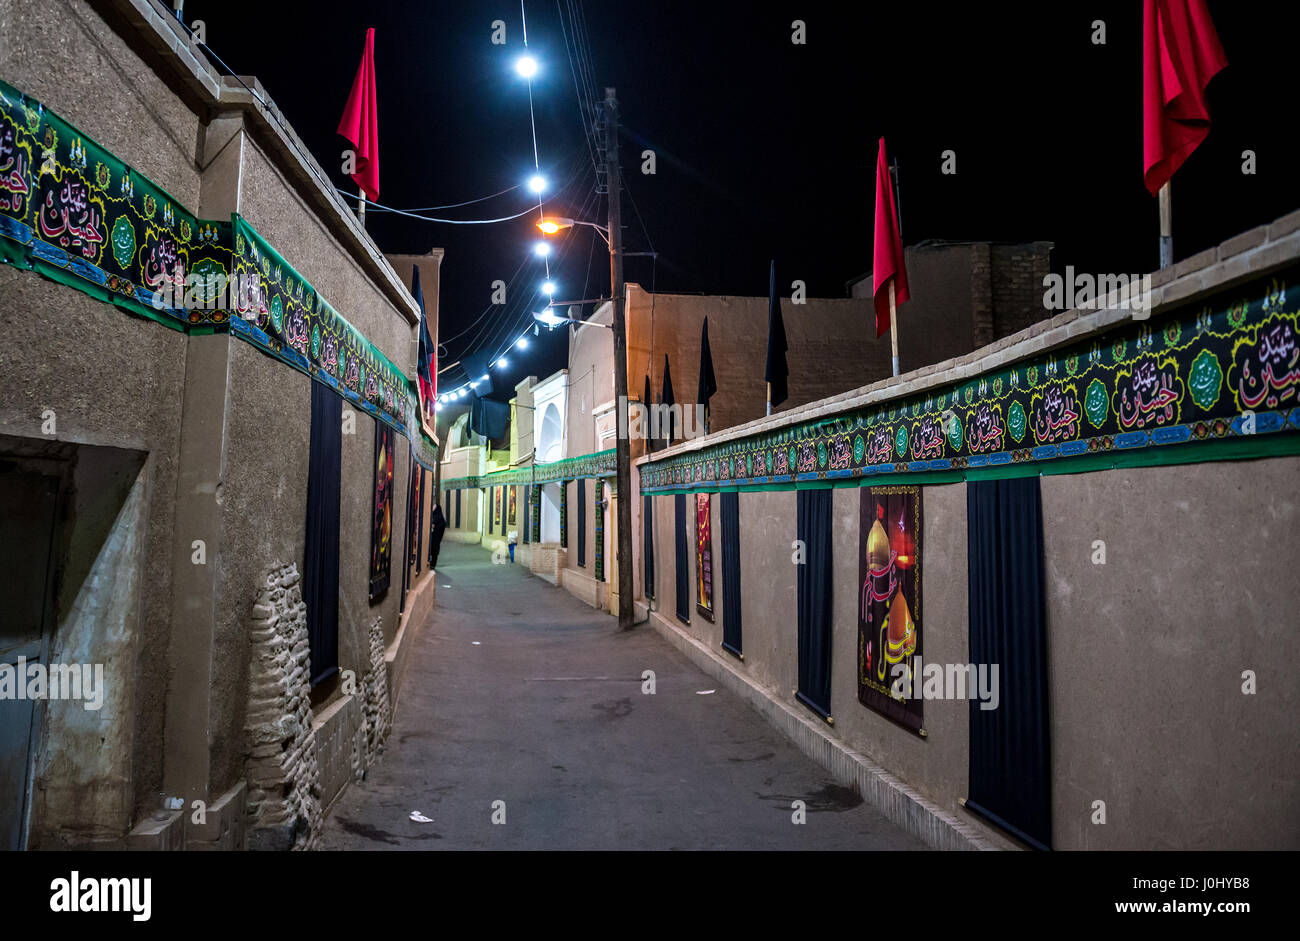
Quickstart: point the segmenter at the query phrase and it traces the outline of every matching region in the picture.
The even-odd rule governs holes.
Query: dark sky
[[[876,141],[882,133],[899,165],[904,239],[1051,240],[1055,269],[1142,273],[1157,264],[1157,209],[1141,181],[1140,74],[1141,4],[1132,0],[1066,0],[1028,4],[753,2],[746,0],[587,0],[583,3],[595,89],[616,86],[623,116],[621,154],[631,200],[623,203],[627,251],[658,250],[659,259],[628,258],[626,278],[664,292],[765,295],[770,258],[776,257],[781,291],[802,278],[811,296],[845,296],[845,282],[870,268]],[[367,4],[244,0],[188,0],[185,19],[204,18],[210,47],[233,71],[257,75],[321,164],[343,186],[336,127],[362,51],[365,27],[376,27],[381,204],[402,208],[448,205],[497,192],[527,179],[534,165],[526,83],[512,71],[522,47],[519,3],[490,0],[373,0]],[[1175,253],[1179,259],[1300,206],[1294,139],[1296,4],[1209,1],[1230,65],[1209,87],[1214,123],[1210,136],[1174,178]],[[366,225],[385,252],[444,250],[440,330],[447,364],[479,346],[496,353],[531,323],[529,311],[541,308],[542,263],[532,257],[536,217],[478,226],[435,224],[371,211]],[[604,222],[605,202],[596,198],[560,12],[571,0],[526,0],[529,49],[543,64],[533,90],[540,164],[555,182],[547,211]],[[593,229],[577,227],[555,243],[552,271],[564,299],[608,295],[609,255]],[[545,376],[565,364],[564,330],[514,354],[496,385],[500,398],[524,375]],[[431,213],[446,219],[496,218],[525,210],[532,197],[520,189],[474,205]],[[489,308],[492,281],[510,281],[523,264],[505,308]],[[656,150],[657,174],[640,173],[642,150]],[[491,23],[506,21],[508,45],[491,44]],[[942,151],[956,151],[957,175],[940,173]],[[1256,151],[1258,174],[1241,174],[1242,153]],[[790,43],[794,19],[806,21],[806,45]],[[1092,44],[1093,22],[1106,22],[1106,45]],[[454,369],[439,381],[445,390],[465,379]]]

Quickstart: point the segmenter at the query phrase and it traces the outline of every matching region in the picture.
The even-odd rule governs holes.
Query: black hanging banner
[[[568,545],[568,516],[567,512],[568,506],[567,492],[568,482],[561,479],[560,484],[561,501],[560,506],[560,547],[567,549]]]
[[[739,513],[739,492],[725,491],[719,494],[719,510],[721,521],[721,560],[723,627],[723,649],[743,659],[742,630],[742,608],[740,584]]]
[[[967,483],[969,602],[969,656],[977,671],[984,671],[980,694],[970,700],[969,791],[966,806],[1038,849],[1051,849],[1050,739],[1047,688],[1046,607],[1040,477],[1017,478]],[[997,696],[983,696],[986,689]]]
[[[804,548],[804,563],[797,565],[798,669],[799,686],[796,698],[824,718],[830,718],[832,637],[832,500],[834,491],[830,489],[805,489],[797,491],[797,537]]]
[[[415,537],[414,556],[415,573],[419,574],[422,569],[423,539],[423,498],[425,486],[425,469],[417,466],[414,470],[414,495],[407,498],[414,501],[415,513],[415,524],[414,533]],[[409,551],[409,540],[407,544]]]
[[[654,543],[653,536],[653,498],[647,494],[643,499],[643,569],[644,594],[647,599],[653,599],[655,595]]]
[[[687,527],[686,496],[679,493],[674,496],[675,524],[675,565],[676,611],[677,617],[685,623],[690,623],[690,607],[691,585],[688,577],[689,563],[689,555],[693,541],[688,533]]]
[[[462,494],[461,488],[455,491],[455,526],[457,529],[461,528],[461,516]]]
[[[390,584],[392,549],[393,441],[393,430],[386,423],[375,421],[375,447],[371,553],[369,588],[369,599],[372,604],[384,596]]]
[[[342,408],[343,398],[321,383],[311,383],[311,423],[303,588],[309,641],[311,682],[313,687],[338,672],[338,639]]]
[[[578,532],[577,559],[578,566],[585,567],[586,561],[586,494],[585,479],[579,478],[577,482],[577,502],[578,506],[577,517]]]

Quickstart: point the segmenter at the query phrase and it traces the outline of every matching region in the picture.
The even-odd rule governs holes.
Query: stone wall
[[[366,769],[376,763],[383,752],[383,744],[391,730],[392,718],[389,698],[382,617],[377,617],[369,629],[369,668],[364,680],[364,720],[366,753],[364,766],[357,769],[357,781],[362,780]]]
[[[991,270],[990,290],[994,322],[994,335],[981,342],[977,346],[1015,333],[1055,313],[1044,306],[1044,279],[1050,272],[1051,243],[1042,241],[1024,244],[1006,245],[993,245],[990,250]]]
[[[250,625],[251,659],[247,725],[248,843],[250,849],[300,850],[311,848],[322,822],[321,792],[310,698],[310,656],[306,623],[306,605],[301,596],[300,577],[295,563],[276,565],[267,574],[254,606]]]

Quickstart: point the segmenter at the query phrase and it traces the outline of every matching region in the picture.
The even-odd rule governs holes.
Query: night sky
[[[874,163],[880,134],[899,163],[903,239],[1054,241],[1053,267],[1135,274],[1157,267],[1157,208],[1141,177],[1141,4],[1132,0],[1014,4],[751,2],[695,0],[587,0],[582,4],[595,89],[616,86],[622,110],[625,250],[659,252],[659,258],[628,258],[626,279],[669,292],[766,295],[769,259],[776,258],[781,291],[800,278],[811,296],[845,296],[845,283],[871,268]],[[534,168],[527,85],[512,69],[523,50],[519,4],[492,0],[385,0],[343,4],[255,0],[188,0],[185,20],[204,19],[210,48],[238,73],[256,75],[337,185],[353,186],[342,174],[337,124],[357,68],[367,25],[376,27],[381,204],[400,208],[443,206],[493,194],[526,180]],[[1296,4],[1209,2],[1230,66],[1211,83],[1212,133],[1173,179],[1175,256],[1179,259],[1300,206],[1294,137]],[[530,252],[537,239],[535,198],[521,187],[484,202],[430,213],[448,219],[496,218],[534,207],[533,215],[494,225],[444,225],[369,211],[366,226],[385,252],[419,252],[445,247],[441,303],[442,364],[478,348],[497,352],[530,326],[545,268]],[[547,212],[605,223],[605,200],[597,198],[560,11],[569,1],[526,0],[529,51],[543,64],[532,90],[541,167],[553,182]],[[608,296],[609,261],[594,230],[578,226],[556,240],[551,270],[561,299]],[[495,378],[500,399],[526,374],[544,377],[565,364],[565,330],[543,335]],[[506,308],[489,308],[492,281],[514,278]],[[656,150],[657,174],[641,174],[641,151]],[[940,174],[941,152],[956,151],[957,174]],[[507,45],[491,44],[491,23],[507,22]],[[806,45],[790,43],[794,19],[806,21]],[[1257,175],[1240,172],[1245,149],[1257,153]],[[1092,44],[1092,22],[1106,22],[1106,45]],[[465,381],[455,368],[439,380],[445,390]]]

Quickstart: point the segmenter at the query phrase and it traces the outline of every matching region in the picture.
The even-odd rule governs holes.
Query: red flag
[[[904,253],[899,228],[894,194],[887,162],[885,140],[881,137],[877,162],[873,274],[877,337],[890,330],[890,309],[888,291],[888,281],[895,278],[895,305],[900,305],[909,299],[910,295],[904,261]]]
[[[356,168],[351,178],[370,200],[376,200],[379,194],[378,175],[378,144],[376,87],[374,67],[374,28],[368,28],[363,55],[356,77],[337,131],[352,144],[356,154]]]
[[[1143,45],[1144,51],[1143,91],[1144,125],[1143,133],[1144,165],[1144,183],[1154,196],[1209,133],[1210,116],[1204,93],[1209,81],[1228,64],[1204,0],[1145,0]]]

